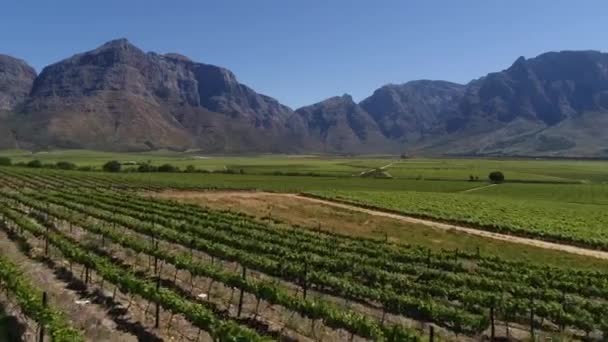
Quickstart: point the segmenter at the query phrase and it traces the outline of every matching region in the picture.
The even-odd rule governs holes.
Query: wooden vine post
[[[158,271],[158,240],[155,239],[154,242],[154,248],[155,252],[154,257],[154,274],[156,275]]]
[[[241,287],[240,291],[238,307],[237,313],[237,317],[240,317],[242,312],[243,300],[244,292],[243,287]],[[242,266],[242,277],[244,281],[246,278],[246,267],[244,266]]]
[[[491,330],[491,341],[495,341],[495,311],[494,304],[492,304],[492,306],[490,308],[490,312]]]
[[[45,327],[43,323],[39,322],[39,333],[38,342],[43,342],[44,340],[45,331]],[[42,297],[42,304],[44,308],[46,308],[48,299],[47,296],[47,292],[43,292]]]
[[[532,297],[530,300],[530,328],[531,340],[534,341],[535,341],[535,337],[534,318],[534,301]]]
[[[429,330],[429,340],[430,342],[434,342],[434,326],[432,325],[430,325]]]
[[[304,271],[302,279],[303,294],[303,298],[306,299],[307,295],[308,284],[307,281],[308,263],[305,259],[304,262]]]
[[[48,256],[49,248],[49,224],[51,224],[47,222],[46,227],[45,242],[45,246],[44,248],[45,252],[45,256]]]
[[[160,320],[160,308],[158,299],[155,303],[155,328],[157,329],[159,328]],[[156,288],[157,294],[158,294],[160,287],[160,276],[161,275],[157,276]]]

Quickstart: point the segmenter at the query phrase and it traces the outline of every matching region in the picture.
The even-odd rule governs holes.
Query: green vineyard
[[[30,255],[68,267],[77,277],[80,269],[84,285],[110,292],[113,298],[127,303],[129,309],[145,307],[143,315],[150,318],[147,328],[153,331],[175,330],[179,339],[225,341],[353,340],[368,341],[478,340],[513,336],[526,337],[558,336],[568,339],[606,340],[608,333],[608,275],[600,272],[558,269],[455,250],[433,251],[418,246],[299,228],[285,224],[262,221],[238,212],[209,209],[199,206],[154,198],[148,188],[91,174],[80,176],[21,172],[15,169],[0,172],[0,211],[3,234],[27,247]],[[16,298],[22,309],[32,321],[46,328],[46,334],[54,341],[77,341],[84,338],[54,309],[40,307],[39,292],[13,274],[20,274],[8,260],[0,259],[0,285],[9,297]],[[321,195],[356,201],[356,194],[326,193]],[[386,204],[372,197],[370,204]]]

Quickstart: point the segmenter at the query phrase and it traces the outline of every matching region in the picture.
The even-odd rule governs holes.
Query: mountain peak
[[[8,110],[12,110],[25,100],[31,90],[36,75],[36,71],[24,61],[7,55],[0,54],[0,111]]]
[[[125,38],[119,38],[117,39],[111,40],[103,44],[101,47],[112,48],[125,48],[133,45]]]
[[[163,55],[164,57],[179,61],[186,62],[193,62],[191,59],[186,56],[176,53],[168,53]]]
[[[354,101],[352,97],[353,96],[347,93],[344,93],[341,97],[344,101],[353,102],[354,102]]]

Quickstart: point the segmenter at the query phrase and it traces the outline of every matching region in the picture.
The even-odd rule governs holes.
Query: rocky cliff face
[[[36,76],[36,71],[24,61],[8,56],[0,54],[0,111],[12,111],[20,104],[25,101],[30,92]]]
[[[349,96],[334,97],[296,111],[240,83],[231,71],[217,66],[195,62],[184,56],[173,53],[163,55],[140,50],[123,38],[46,67],[39,75],[23,61],[0,54],[0,147],[37,147],[88,148],[108,150],[146,150],[164,148],[181,150],[196,148],[211,152],[288,152],[391,153],[407,151],[422,153],[559,155],[608,156],[608,136],[604,133],[608,124],[608,54],[592,51],[568,51],[547,53],[531,59],[519,58],[506,70],[489,74],[466,85],[426,80],[383,86],[359,104]]]
[[[387,85],[378,89],[369,97],[361,102],[361,107],[369,113],[379,125],[384,135],[392,139],[408,141],[415,140],[422,136],[445,133],[446,129],[451,129],[450,121],[458,112],[458,103],[464,94],[465,86],[449,82],[423,80],[414,81],[399,85]]]
[[[458,132],[470,135],[468,140],[457,134],[455,138],[462,138],[454,147],[463,146],[462,152],[472,153],[509,154],[546,154],[603,155],[606,146],[599,148],[605,140],[589,129],[591,120],[603,125],[605,121],[602,117],[608,115],[608,54],[592,51],[565,51],[546,53],[532,59],[518,58],[511,67],[500,72],[490,74],[469,84],[465,94],[459,104],[460,118]]]
[[[317,148],[336,152],[349,153],[360,153],[364,151],[369,152],[373,150],[390,150],[393,144],[382,133],[375,120],[348,95],[333,97],[313,105],[300,108],[296,112],[305,123],[305,128],[311,140],[317,144]]]
[[[608,54],[592,51],[564,51],[544,54],[529,60],[521,57],[509,68],[501,72],[492,73],[483,78],[472,83],[461,105],[461,109],[467,116],[484,115],[489,119],[507,123],[519,117],[540,121],[548,125],[553,125],[563,120],[571,118],[582,112],[608,109]]]
[[[112,149],[148,149],[161,148],[184,149],[198,147],[219,151],[239,148],[247,140],[246,149],[266,148],[287,133],[286,122],[292,111],[271,98],[259,94],[238,82],[235,76],[229,71],[220,67],[193,62],[185,57],[174,54],[162,55],[144,52],[124,39],[109,42],[92,51],[77,55],[45,68],[35,82],[30,97],[25,106],[20,120],[27,123],[20,131],[23,136],[37,131],[37,143],[65,147],[81,147]]]

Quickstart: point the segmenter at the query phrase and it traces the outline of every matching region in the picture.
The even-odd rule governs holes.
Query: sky
[[[223,66],[233,71],[241,82],[294,108],[314,103],[336,95],[349,94],[361,101],[382,85],[420,79],[439,79],[461,83],[507,68],[520,56],[530,58],[547,51],[568,50],[593,50],[608,51],[608,0],[567,1],[563,0],[416,0],[215,0],[109,0],[99,1],[67,0],[3,0],[0,9],[0,52],[23,59],[40,71],[47,65],[77,53],[92,49],[112,39],[126,38],[141,49],[160,53],[177,52],[196,61]]]

